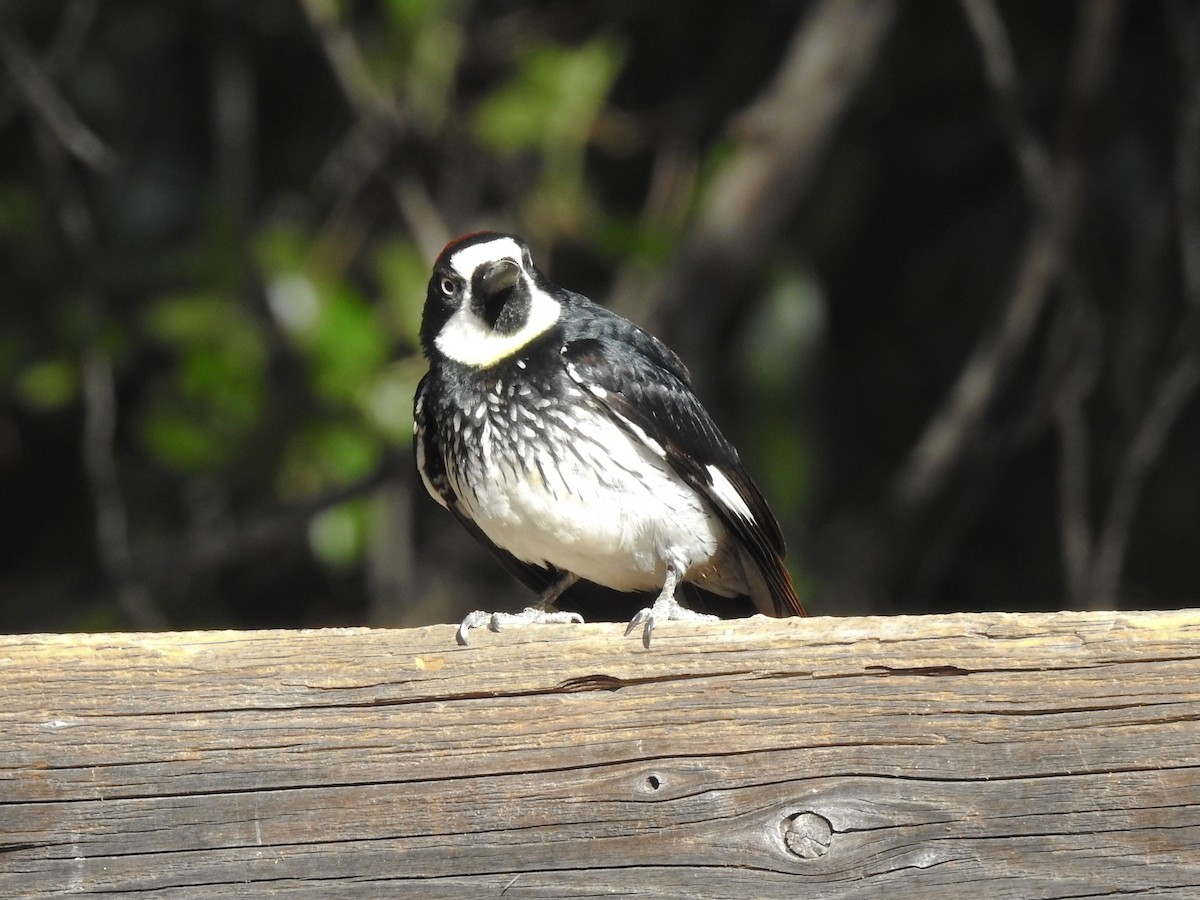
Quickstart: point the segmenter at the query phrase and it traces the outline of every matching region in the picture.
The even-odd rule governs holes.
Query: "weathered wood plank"
[[[1200,610],[1167,613],[1012,615],[789,620],[664,626],[647,652],[617,626],[541,627],[478,637],[469,649],[453,645],[453,628],[0,637],[0,897],[156,891],[163,896],[258,895],[587,897],[614,893],[652,897],[870,896],[893,890],[924,897],[1055,897],[1148,891],[1189,897],[1200,889]]]

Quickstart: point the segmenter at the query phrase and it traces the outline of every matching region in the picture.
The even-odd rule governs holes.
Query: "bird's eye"
[[[452,279],[444,275],[440,280],[439,287],[443,295],[448,298],[453,297],[456,291],[456,284]]]

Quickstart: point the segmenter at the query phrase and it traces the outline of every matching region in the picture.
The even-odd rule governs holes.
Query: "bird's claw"
[[[639,626],[643,627],[642,642],[644,647],[649,649],[652,632],[658,623],[666,621],[682,621],[703,622],[720,621],[718,616],[696,612],[681,605],[672,597],[665,597],[660,596],[651,607],[641,609],[633,617],[626,628],[625,635],[629,635]]]
[[[486,625],[489,630],[497,632],[508,626],[532,624],[582,624],[584,620],[580,614],[571,612],[550,611],[534,607],[529,607],[519,613],[490,612],[479,610],[469,613],[462,621],[456,633],[456,640],[459,645],[467,646],[469,631]]]

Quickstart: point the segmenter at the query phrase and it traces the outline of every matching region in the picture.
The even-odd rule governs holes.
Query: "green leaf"
[[[142,440],[159,460],[170,466],[185,471],[197,472],[213,468],[225,460],[230,448],[228,443],[223,437],[197,420],[183,415],[164,412],[147,416],[142,420],[139,430]]]
[[[167,465],[196,473],[226,463],[257,424],[266,400],[266,346],[259,321],[230,296],[202,291],[161,298],[147,313],[143,323],[149,336],[172,351],[177,364],[165,373],[157,375],[140,410],[138,434],[152,454]]]
[[[180,361],[173,388],[198,414],[203,413],[212,425],[225,432],[245,429],[258,417],[265,399],[266,350],[258,322],[233,300],[221,295],[199,293],[165,298],[155,305],[148,318],[148,328],[152,335],[175,348]]]
[[[378,321],[375,311],[357,292],[347,285],[339,284],[321,293],[322,306],[318,323],[310,338],[310,350],[313,367],[314,386],[326,399],[350,403],[369,378],[386,360],[389,352],[387,334]]]
[[[392,322],[394,335],[415,349],[418,345],[419,331],[430,267],[420,250],[411,241],[398,239],[385,242],[378,247],[374,254],[375,268],[388,314]]]
[[[427,368],[426,360],[417,353],[396,361],[376,372],[364,387],[359,396],[360,408],[367,419],[389,440],[395,443],[405,443],[411,440],[413,423],[413,402],[417,384]]]
[[[378,52],[371,55],[374,70],[381,76],[380,83],[403,84],[414,123],[432,134],[457,104],[454,96],[455,80],[465,45],[464,30],[460,20],[464,3],[459,0],[388,0],[385,6],[387,35]]]
[[[340,485],[366,476],[377,466],[382,452],[381,439],[364,422],[327,422],[309,426],[293,439],[287,449],[279,477],[279,488],[282,495],[294,497],[312,496],[334,485]]]
[[[345,482],[366,476],[378,462],[380,454],[379,440],[365,428],[357,424],[332,423],[321,426],[313,435],[313,450],[320,457],[322,468],[332,482]]]
[[[644,223],[636,218],[609,216],[596,228],[596,237],[603,251],[613,260],[623,265],[637,263],[652,269],[662,268],[671,258],[677,247],[677,237],[667,229]]]
[[[389,26],[397,30],[407,30],[419,28],[431,18],[440,15],[450,4],[445,0],[387,0],[384,7],[389,20]]]
[[[585,151],[595,120],[599,115],[622,62],[623,52],[616,41],[601,37],[573,49],[544,44],[522,55],[514,79],[480,103],[476,116],[476,127],[482,141],[496,149],[513,154],[533,150],[540,154],[539,182],[524,193],[520,218],[558,232],[572,232],[594,212],[585,174]]]
[[[149,333],[154,337],[171,345],[182,346],[200,340],[217,339],[232,326],[231,316],[237,316],[237,311],[227,298],[207,292],[192,293],[163,297],[152,307],[146,318]]]
[[[356,563],[361,557],[366,544],[367,530],[367,504],[362,500],[354,500],[321,512],[310,521],[308,532],[310,546],[317,557],[328,565],[340,568],[348,567]]]
[[[48,412],[60,409],[73,401],[78,393],[79,384],[77,366],[70,360],[61,356],[36,362],[26,367],[18,376],[15,387],[18,400],[32,410]]]
[[[298,225],[288,222],[280,222],[263,228],[254,243],[254,254],[261,268],[272,275],[292,273],[303,270],[312,250],[312,237]]]
[[[620,67],[623,54],[616,41],[601,37],[575,48],[544,45],[527,52],[519,62],[517,74],[508,84],[485,99],[477,111],[476,122],[479,133],[485,142],[500,150],[515,151],[531,147],[553,150],[558,145],[583,146]]]

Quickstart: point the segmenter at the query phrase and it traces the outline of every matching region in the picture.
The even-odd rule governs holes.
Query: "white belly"
[[[558,436],[572,448],[549,453],[543,440],[532,440],[532,433],[513,442],[510,429],[499,430],[488,421],[476,436],[485,450],[503,434],[509,438],[511,452],[483,453],[489,463],[482,478],[472,476],[468,485],[455,478],[457,492],[473,518],[490,540],[524,562],[555,567],[616,590],[657,590],[663,585],[668,559],[685,572],[701,566],[716,554],[725,530],[694,490],[682,482],[664,461],[606,417],[595,416],[583,427],[578,423]]]

